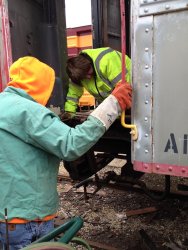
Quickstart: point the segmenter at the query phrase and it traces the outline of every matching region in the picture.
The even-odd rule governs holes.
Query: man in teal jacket
[[[53,91],[55,80],[55,74],[52,68],[33,57],[28,56],[18,59],[10,68],[10,81],[7,88],[0,95],[0,171],[1,175],[0,188],[1,192],[0,199],[0,242],[6,249],[6,233],[5,212],[7,209],[8,215],[8,223],[9,249],[16,250],[23,248],[33,241],[49,232],[53,227],[53,218],[55,217],[58,205],[57,183],[56,183],[59,165],[61,160],[71,161],[77,159],[96,143],[123,110],[131,107],[131,87],[126,84],[119,84],[112,93],[88,118],[84,123],[73,128],[69,127],[60,120],[58,116],[45,107]],[[109,105],[112,107],[109,111]]]
[[[67,73],[70,79],[69,87],[66,99],[65,108],[65,113],[64,117],[69,117],[73,116],[76,111],[79,101],[79,100],[82,95],[85,88],[90,94],[94,96],[99,103],[105,99],[112,92],[114,88],[122,79],[122,54],[118,51],[114,50],[108,47],[107,48],[87,49],[82,51],[78,56],[72,57],[67,60]],[[126,67],[126,82],[131,83],[131,61],[129,57],[125,55]]]

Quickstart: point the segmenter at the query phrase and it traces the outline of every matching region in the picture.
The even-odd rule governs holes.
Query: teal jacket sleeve
[[[35,110],[32,104],[32,109],[27,111],[30,113],[29,118],[27,124],[28,132],[28,142],[31,144],[51,153],[64,160],[69,161],[75,160],[89,150],[98,140],[105,132],[105,128],[101,121],[94,117],[90,116],[89,115],[88,120],[74,128],[72,128],[63,123],[54,113],[47,109],[38,105],[37,105]]]

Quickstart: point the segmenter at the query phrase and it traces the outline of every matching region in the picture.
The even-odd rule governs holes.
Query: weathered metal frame
[[[2,91],[6,86],[6,85],[9,80],[9,68],[12,62],[12,53],[11,49],[10,32],[9,26],[8,9],[8,4],[7,0],[0,0],[0,44],[0,91]]]

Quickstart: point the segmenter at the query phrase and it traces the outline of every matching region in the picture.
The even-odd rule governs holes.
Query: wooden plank
[[[156,212],[158,209],[155,207],[149,207],[147,208],[143,208],[135,210],[132,210],[126,211],[126,215],[127,217],[131,216],[144,214],[149,213]]]

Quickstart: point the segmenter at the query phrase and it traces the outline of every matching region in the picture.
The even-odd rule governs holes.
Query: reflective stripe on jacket
[[[82,53],[86,53],[92,59],[96,74],[96,84],[94,78],[90,79],[84,79],[82,82],[82,87],[72,83],[69,84],[69,89],[67,95],[67,99],[65,105],[65,111],[70,112],[76,112],[76,110],[79,100],[83,93],[84,88],[100,102],[108,96],[112,91],[118,82],[120,82],[122,78],[121,74],[122,70],[122,66],[121,53],[117,51],[107,47],[108,48],[87,49],[82,51]],[[131,81],[131,59],[126,55],[126,81],[130,83]]]
[[[96,142],[105,132],[105,128],[102,122],[90,115],[88,120],[74,129],[61,122],[58,116],[43,106],[34,101],[34,99],[21,89],[12,87],[7,87],[4,92],[0,93],[0,141],[2,142],[0,148],[0,171],[1,175],[0,188],[1,192],[0,199],[0,220],[4,220],[4,212],[6,207],[8,211],[8,219],[17,218],[23,218],[29,220],[33,220],[39,218],[43,218],[48,215],[54,214],[57,210],[58,205],[57,184],[57,177],[59,165],[61,159],[70,161],[77,158],[86,152],[89,148],[93,146]]]

